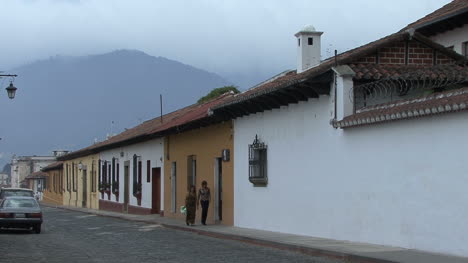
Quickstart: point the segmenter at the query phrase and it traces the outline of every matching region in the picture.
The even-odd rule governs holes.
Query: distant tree
[[[219,96],[223,94],[231,91],[235,94],[240,93],[240,92],[236,86],[223,86],[223,87],[212,89],[207,95],[200,98],[197,102],[198,103],[203,103]]]

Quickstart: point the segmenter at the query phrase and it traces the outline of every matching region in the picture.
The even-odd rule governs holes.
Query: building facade
[[[98,173],[99,155],[95,154],[88,155],[75,158],[67,158],[67,154],[60,159],[63,161],[63,185],[64,183],[63,202],[64,205],[94,209],[99,209]]]
[[[45,187],[42,192],[43,196],[42,197],[42,201],[50,204],[59,205],[63,205],[63,194],[65,190],[63,171],[64,171],[63,166],[63,162],[56,162],[52,164],[43,168],[42,170],[45,174]]]
[[[56,161],[56,156],[21,156],[12,158],[11,173],[11,181],[12,187],[27,187],[27,183],[25,180],[26,177],[31,174],[39,171],[43,168],[52,163]]]
[[[185,205],[185,198],[188,192],[188,188],[192,185],[196,186],[197,192],[201,185],[202,181],[207,181],[211,194],[211,201],[209,206],[207,224],[220,223],[228,225],[232,225],[234,220],[234,196],[233,187],[234,181],[233,174],[234,152],[233,137],[233,129],[231,120],[223,123],[211,125],[177,134],[170,135],[166,137],[165,156],[166,154],[165,169],[164,200],[165,216],[185,220],[185,215],[180,213],[180,207]],[[197,212],[197,220],[199,223],[201,216],[201,208]]]
[[[46,174],[40,170],[29,175],[24,179],[23,188],[27,188],[31,189],[35,193],[35,197],[42,202],[43,198],[43,192],[46,187],[47,187],[46,182],[47,184],[46,178]]]
[[[43,168],[55,162],[57,157],[61,156],[69,152],[68,151],[59,150],[53,151],[53,155],[49,156],[13,156],[11,164],[11,187],[27,187],[27,183],[24,179],[29,175],[35,172],[39,171]]]
[[[213,109],[214,114],[225,114],[226,118],[234,118],[234,222],[234,226],[341,240],[378,244],[468,256],[468,250],[464,241],[468,228],[464,222],[468,212],[461,208],[468,205],[468,199],[464,194],[468,170],[461,150],[465,145],[464,135],[468,132],[467,118],[468,100],[468,61],[458,54],[432,41],[417,30],[405,30],[336,56],[300,73],[303,65],[298,65],[298,71],[288,72],[245,92],[233,100]],[[442,34],[448,35],[463,30],[464,26]],[[299,31],[296,37],[308,32]],[[468,37],[465,33],[459,40]]]
[[[144,214],[159,213],[164,210],[163,192],[164,178],[164,138],[158,138],[152,140],[111,149],[100,152],[100,178],[99,176],[100,194],[99,204],[100,209],[137,214]]]

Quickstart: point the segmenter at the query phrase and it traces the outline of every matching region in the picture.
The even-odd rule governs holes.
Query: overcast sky
[[[329,0],[325,1],[311,0],[211,0],[182,1],[174,0],[0,0],[2,7],[0,18],[1,31],[0,44],[0,70],[7,70],[26,63],[56,55],[85,55],[103,53],[118,49],[137,49],[154,56],[162,56],[224,75],[268,74],[295,67],[296,48],[294,34],[308,23],[314,25],[317,30],[325,32],[322,37],[322,56],[329,56],[335,48],[340,52],[361,45],[397,31],[409,23],[446,4],[450,0],[394,0],[390,1],[370,0]]]

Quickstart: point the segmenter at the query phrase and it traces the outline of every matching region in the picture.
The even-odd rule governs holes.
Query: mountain
[[[18,90],[15,100],[8,100],[6,94],[0,96],[0,115],[3,121],[0,127],[0,150],[3,154],[4,161],[9,159],[13,153],[19,155],[48,154],[55,149],[75,150],[93,143],[95,139],[102,140],[110,133],[117,133],[134,126],[146,120],[160,115],[160,94],[163,94],[163,112],[166,113],[196,102],[201,97],[211,90],[231,83],[218,75],[162,57],[155,57],[136,50],[119,50],[110,53],[80,57],[72,57],[56,56],[8,71],[19,75],[14,83]],[[8,79],[0,79],[3,88],[7,86]]]

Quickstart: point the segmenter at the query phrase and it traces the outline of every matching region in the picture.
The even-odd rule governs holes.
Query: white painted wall
[[[235,226],[342,240],[347,240],[426,250],[468,256],[468,193],[468,166],[466,159],[468,124],[468,113],[464,112],[343,130],[332,128],[329,121],[333,114],[330,96],[323,96],[318,99],[236,119],[234,123]],[[268,145],[268,187],[255,187],[248,181],[248,144],[252,142],[256,134]]]
[[[34,172],[36,172],[45,167],[57,161],[55,156],[20,156],[12,158],[11,172],[12,187],[20,187],[21,181],[25,180],[25,177]]]
[[[467,24],[462,27],[439,34],[432,37],[430,38],[434,41],[442,45],[447,47],[454,46],[454,51],[458,52],[458,53],[462,54],[462,47],[462,43],[467,42],[468,42],[468,26]]]
[[[112,158],[117,158],[119,163],[119,174],[120,178],[119,189],[119,203],[123,203],[124,199],[124,169],[125,161],[130,161],[129,186],[130,205],[134,206],[138,206],[137,202],[137,198],[133,196],[133,155],[135,154],[141,156],[142,166],[142,196],[141,207],[148,208],[152,208],[152,183],[147,183],[147,165],[146,167],[147,160],[151,160],[151,167],[161,167],[161,205],[160,203],[161,210],[164,210],[164,140],[161,138],[127,146],[104,151],[100,153],[101,162],[106,160],[110,163],[112,163]],[[111,201],[116,201],[115,195],[112,194]],[[121,152],[124,152],[124,157],[119,156]],[[103,200],[108,200],[105,194]]]

